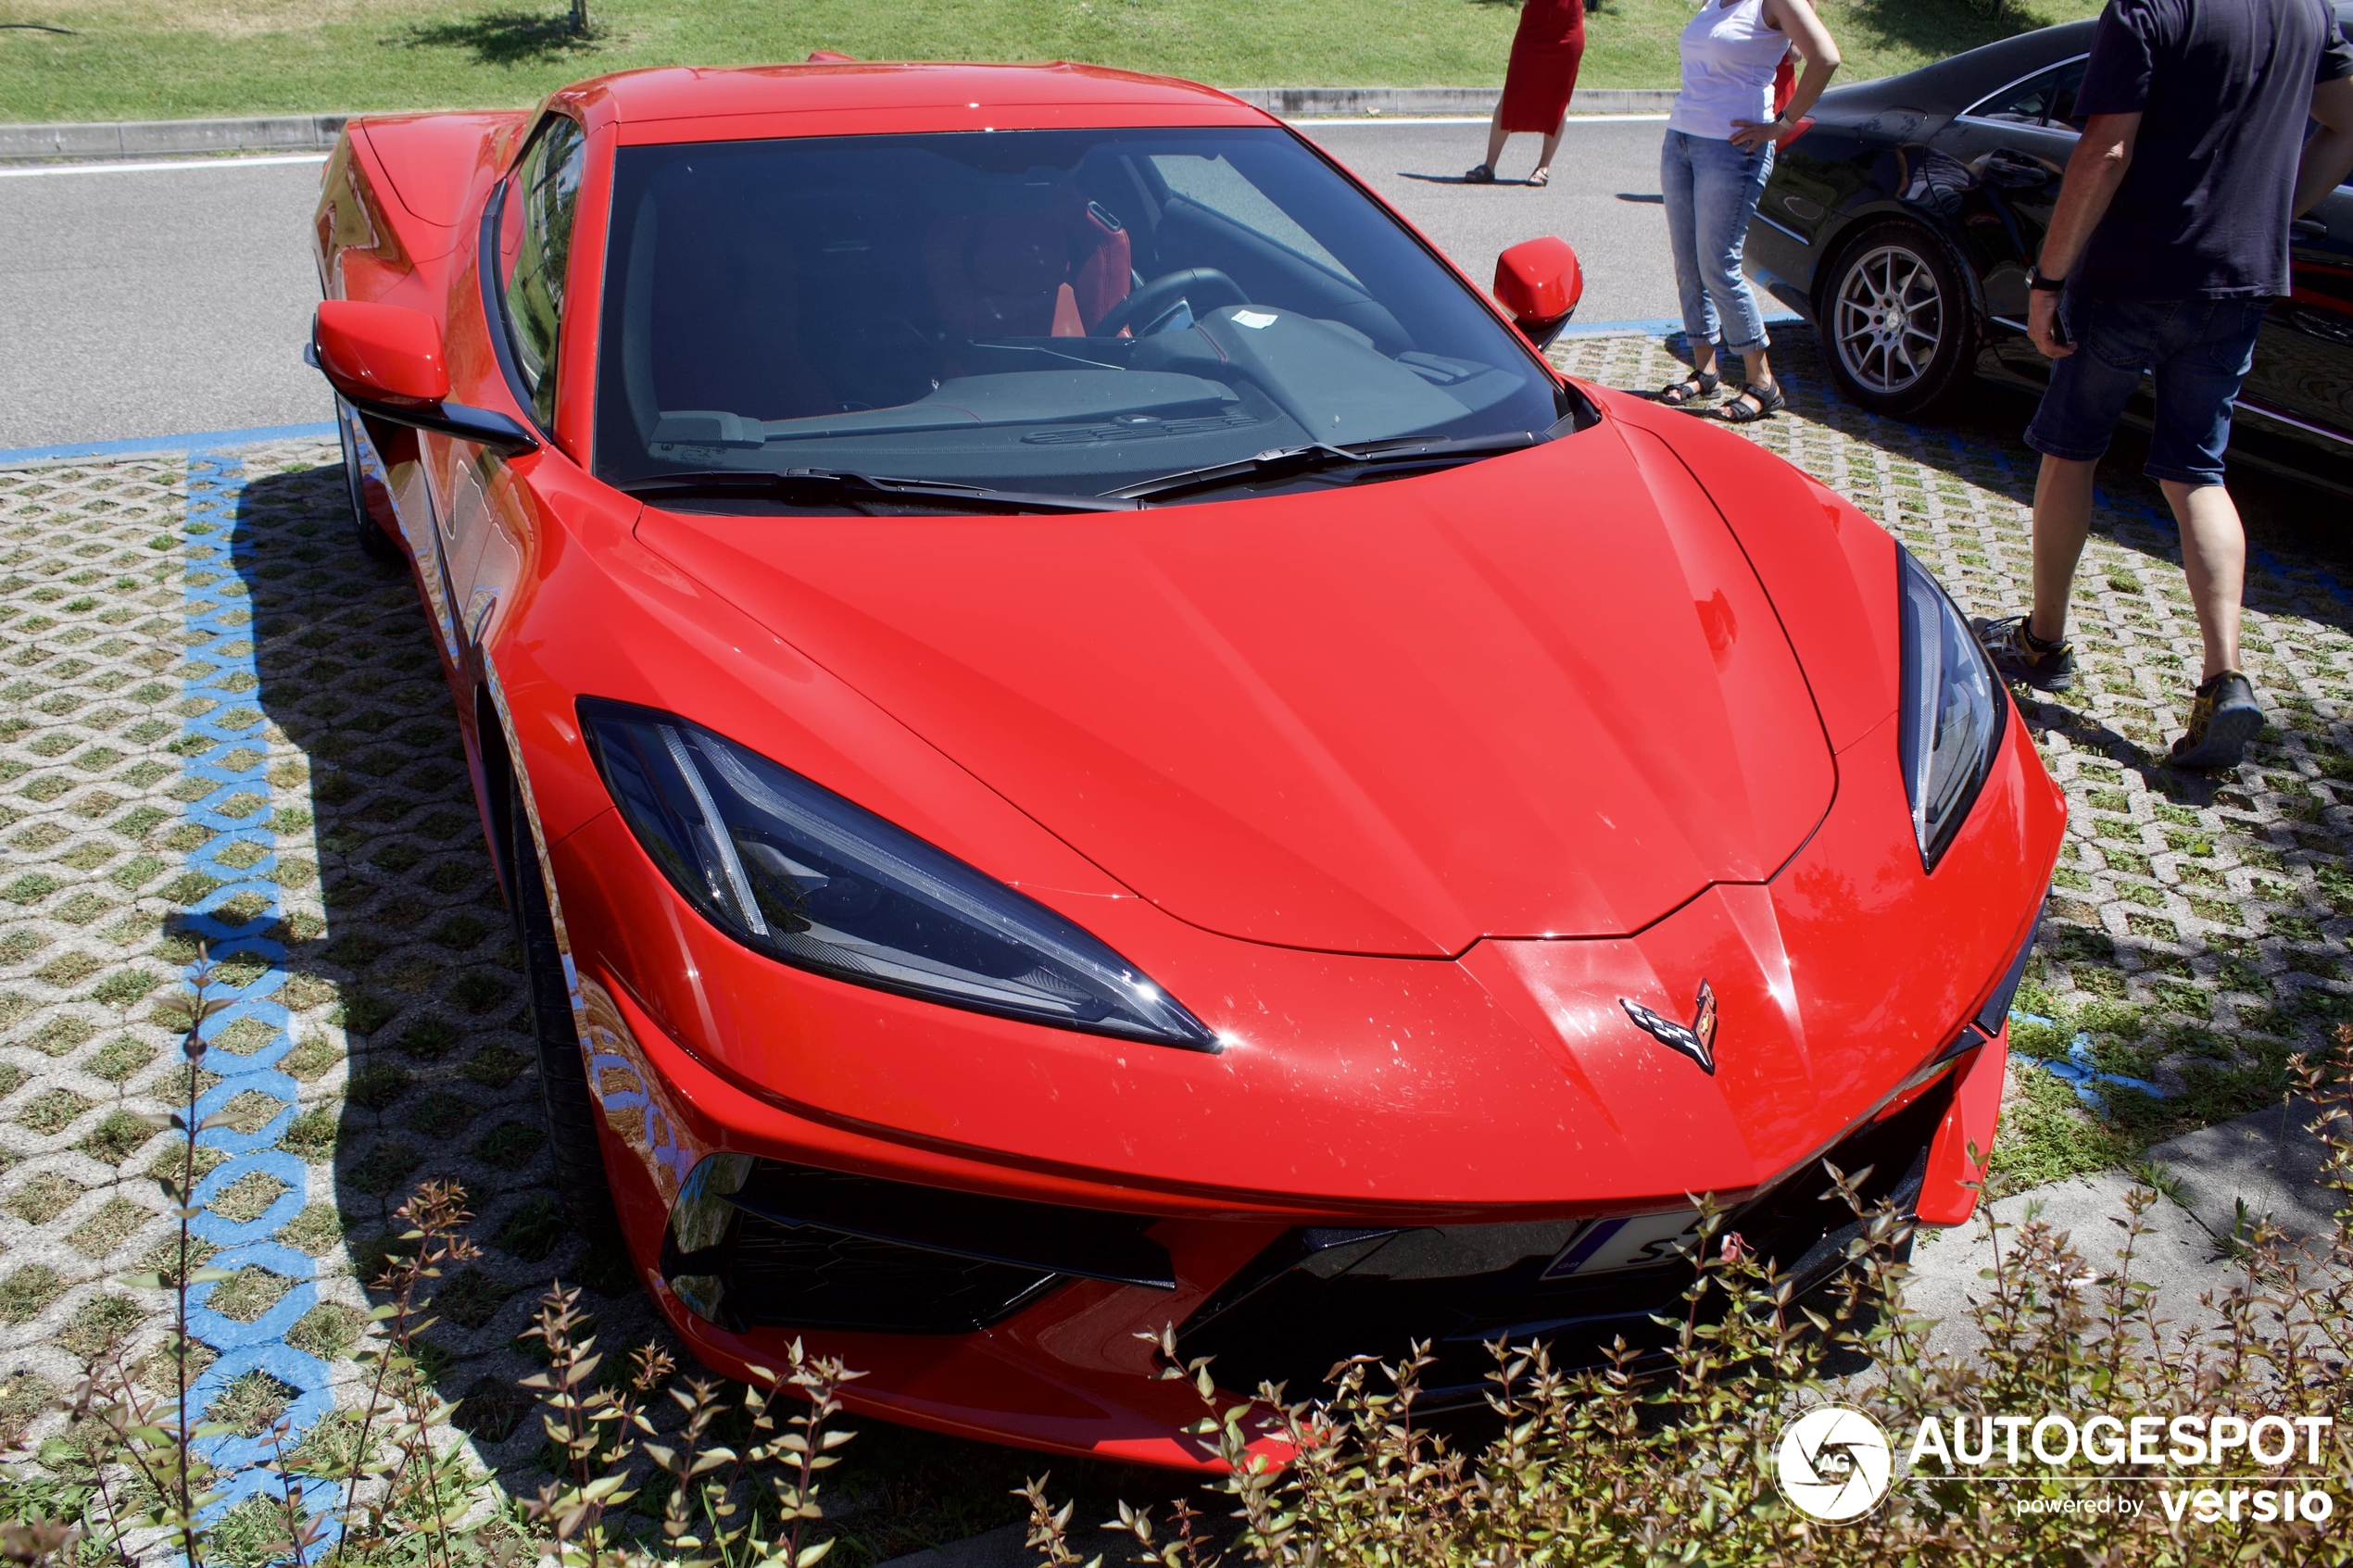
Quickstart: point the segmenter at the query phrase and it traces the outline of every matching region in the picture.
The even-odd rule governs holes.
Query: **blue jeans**
[[[1661,181],[1685,333],[1691,342],[1716,344],[1726,331],[1731,338],[1720,345],[1733,355],[1766,347],[1768,340],[1760,312],[1743,274],[1742,258],[1745,234],[1773,166],[1775,149],[1769,144],[1751,153],[1726,140],[1694,136],[1669,129],[1662,146]]]
[[[2032,449],[2062,459],[2091,462],[2103,455],[2127,402],[2146,371],[2154,374],[2156,416],[2145,473],[2150,478],[2196,486],[2222,483],[2233,401],[2251,365],[2257,336],[2269,304],[2267,299],[2229,298],[2148,303],[2080,299],[2070,294],[2060,301],[2061,320],[2077,351],[2055,361],[2050,383],[2023,438]]]

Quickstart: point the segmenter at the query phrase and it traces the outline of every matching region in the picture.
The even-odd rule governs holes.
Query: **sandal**
[[[1466,171],[1463,178],[1466,184],[1486,184],[1495,182],[1496,175],[1491,165],[1483,162]]]
[[[1549,184],[1549,168],[1535,169],[1524,182],[1529,188],[1543,188]]]
[[[1741,393],[1717,408],[1714,417],[1734,424],[1757,421],[1785,410],[1786,401],[1777,381],[1761,389],[1744,384]]]
[[[1713,371],[1694,374],[1664,388],[1656,395],[1656,400],[1668,406],[1681,407],[1714,395],[1720,386],[1720,376]]]

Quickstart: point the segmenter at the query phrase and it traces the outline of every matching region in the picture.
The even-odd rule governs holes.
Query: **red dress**
[[[1585,42],[1584,0],[1525,0],[1512,47],[1501,107],[1500,128],[1506,132],[1529,132],[1548,134],[1559,128],[1570,100]]]

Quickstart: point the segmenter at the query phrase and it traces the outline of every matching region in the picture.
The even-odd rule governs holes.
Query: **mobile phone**
[[[2055,309],[2052,317],[2051,334],[2055,345],[2061,347],[2073,347],[2065,320],[2063,309]]]

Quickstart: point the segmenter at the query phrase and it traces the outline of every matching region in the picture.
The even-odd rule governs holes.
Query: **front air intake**
[[[661,1272],[680,1299],[707,1321],[735,1331],[757,1327],[819,1328],[916,1334],[964,1334],[1000,1322],[1076,1277],[1173,1291],[1176,1283],[1166,1249],[1147,1235],[1156,1217],[1088,1210],[971,1194],[733,1154],[706,1157],[685,1184],[664,1238]]]

